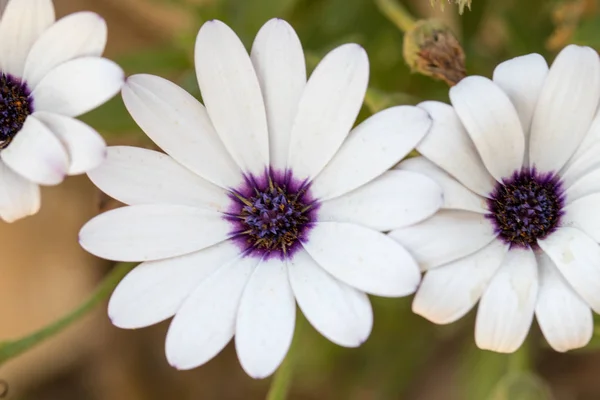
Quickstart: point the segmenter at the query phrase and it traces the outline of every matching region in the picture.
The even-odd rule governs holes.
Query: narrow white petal
[[[525,144],[524,134],[517,111],[507,95],[492,81],[480,76],[471,76],[462,80],[455,86],[450,89],[450,97],[452,104],[471,138],[487,169],[496,180],[500,181],[522,167],[524,158]]]
[[[539,291],[535,314],[543,334],[554,350],[561,352],[582,347],[588,344],[593,334],[593,317],[589,306],[576,294],[548,256],[542,252],[538,255],[539,273]]]
[[[241,41],[229,27],[220,21],[213,20],[205,23],[198,33],[195,50],[195,62],[198,81],[206,109],[215,128],[232,157],[245,172],[257,175],[262,174],[269,163],[269,143],[266,114],[260,85],[250,58]]]
[[[399,297],[409,295],[415,291],[420,280],[419,268],[413,258],[404,248],[382,233],[354,224],[335,222],[318,222],[312,227],[307,241],[302,244],[312,258],[324,269],[338,279],[362,291],[376,295],[390,297]]]
[[[365,226],[378,231],[386,231],[411,225],[432,216],[442,205],[443,199],[441,188],[430,178],[415,172],[394,170],[386,172],[371,182],[342,196],[323,202],[318,209],[318,221],[327,221],[347,222]]]
[[[124,72],[117,64],[107,59],[96,57],[81,57],[62,64],[51,70],[39,83],[31,93],[34,100],[35,111],[47,111],[74,117],[78,116],[92,110],[105,103],[120,91],[124,81]]]
[[[484,349],[504,353],[512,353],[520,347],[525,339],[532,323],[538,290],[538,280],[536,259],[534,253],[529,249],[511,249],[506,256],[500,268],[492,279],[481,298],[478,310],[475,331],[475,340],[478,347]]]
[[[538,241],[539,245],[555,264],[564,277],[574,289],[588,304],[595,311],[600,313],[600,247],[597,242],[580,230],[572,227],[561,227],[546,238]]]
[[[186,254],[211,246],[227,239],[231,230],[230,223],[223,218],[221,214],[216,212],[187,206],[175,205],[162,205],[146,204],[118,208],[99,215],[88,222],[80,231],[79,240],[83,248],[96,256],[117,261],[149,261],[168,258]]]
[[[67,151],[60,141],[41,121],[30,115],[26,120],[21,130],[14,138],[8,147],[0,152],[0,157],[9,167],[22,176],[36,183],[44,185],[56,185],[63,181],[68,169],[69,160]]]
[[[106,160],[97,168],[87,173],[93,183],[110,196],[128,205],[147,204],[176,204],[208,208],[217,211],[226,211],[230,201],[225,190],[206,181],[183,167],[166,154],[151,150],[133,147],[121,146],[108,147]]]
[[[251,59],[261,87],[265,105],[269,135],[270,166],[282,170],[286,168],[292,125],[306,81],[306,68],[302,46],[296,33],[288,23],[281,19],[271,19],[259,31],[252,46]]]
[[[517,110],[525,136],[525,142],[527,148],[531,123],[536,105],[548,71],[548,66],[544,58],[537,53],[533,53],[511,59],[500,64],[495,69],[493,75],[493,80],[508,96]]]
[[[399,164],[395,169],[420,173],[432,179],[442,188],[443,198],[443,203],[442,208],[469,211],[484,214],[488,212],[487,207],[487,199],[476,194],[460,183],[443,170],[424,157],[414,157],[406,160]]]
[[[456,321],[466,314],[478,301],[492,278],[502,263],[508,250],[508,246],[496,240],[484,248],[473,254],[437,268],[427,271],[413,301],[412,309],[416,313],[437,324],[446,324]]]
[[[569,203],[586,196],[599,193],[600,191],[600,168],[596,168],[584,174],[572,182],[570,186],[566,189],[565,193],[568,204]],[[600,163],[600,156],[596,156],[596,157]]]
[[[40,189],[38,185],[17,174],[5,165],[4,162],[0,161],[0,218],[6,222],[13,222],[19,219],[35,214],[39,211],[41,203],[40,193]]]
[[[176,314],[169,328],[166,339],[166,355],[169,363],[174,367],[181,370],[191,369],[200,366],[208,361],[221,351],[234,335],[236,316],[243,290],[256,265],[261,260],[251,257],[245,257],[222,267],[206,279],[202,280],[195,290],[185,301]]]
[[[597,108],[600,97],[600,61],[595,50],[585,47],[570,45],[561,51],[553,63],[544,84],[535,110],[531,128],[530,162],[542,171],[557,171],[562,168],[575,151],[588,131]]]
[[[565,187],[568,188],[584,175],[600,167],[600,157],[597,155],[600,154],[600,113],[596,113],[596,115],[592,122],[590,127],[574,154],[567,162],[560,173],[562,179]]]
[[[479,195],[487,197],[492,191],[496,182],[486,169],[474,145],[453,108],[448,104],[432,101],[428,101],[417,105],[429,113],[433,121],[431,129],[422,141],[418,144],[417,149],[420,153],[447,172],[468,188]]]
[[[373,313],[370,302],[366,294],[337,280],[323,269],[303,250],[295,254],[293,259],[288,262],[290,280],[298,305],[307,319],[315,329],[330,341],[344,347],[359,347],[370,335],[373,323]]]
[[[288,165],[299,179],[314,178],[334,156],[349,133],[361,108],[368,82],[369,66],[367,55],[363,48],[355,44],[346,44],[335,49],[326,55],[314,70],[307,83],[299,103],[298,110],[292,129]]]
[[[106,154],[106,144],[101,135],[88,125],[76,119],[53,113],[43,112],[36,112],[33,115],[50,129],[57,137],[66,149],[69,156],[69,166],[67,172],[70,176],[84,173],[93,169],[100,165],[104,161]]]
[[[77,57],[92,56],[98,57],[102,55],[107,41],[107,26],[103,18],[94,12],[78,12],[66,16],[59,20],[45,31],[33,45],[25,63],[24,72],[24,77],[29,87],[34,88],[49,71],[61,64]]]
[[[7,5],[4,11],[0,25],[0,69],[3,73],[7,73],[22,78],[25,62],[28,54],[32,46],[41,33],[53,23],[55,19],[54,9],[52,0],[11,0]]]
[[[323,199],[331,198],[344,194],[361,186],[375,178],[398,162],[407,155],[426,134],[431,125],[431,121],[426,112],[419,108],[411,106],[399,106],[387,109],[372,116],[355,128],[331,161],[315,179],[311,187],[311,192],[316,198]]]
[[[294,332],[296,307],[294,297],[288,277],[287,265],[285,261],[276,258],[267,261],[263,261],[257,266],[243,292],[238,310],[235,331],[235,342],[237,354],[241,365],[248,375],[257,379],[262,379],[272,374],[282,362],[291,344]]]
[[[112,294],[108,306],[108,314],[113,324],[121,328],[135,329],[153,325],[173,316],[181,306],[186,298],[190,295],[201,282],[222,266],[229,263],[239,256],[240,251],[237,245],[230,241],[226,241],[214,246],[189,254],[163,260],[145,262],[136,267],[121,281]]]
[[[565,213],[563,217],[562,226],[573,227],[577,228],[583,231],[597,242],[600,242],[600,193],[594,193],[576,199],[568,204],[564,209]]]
[[[432,217],[416,225],[391,231],[389,236],[404,246],[416,260],[422,270],[427,270],[448,263],[476,252],[491,242],[496,236],[492,224],[483,214],[456,210],[441,210]]]
[[[194,97],[172,82],[156,76],[143,74],[129,77],[123,89],[122,94],[125,105],[135,121],[158,146],[182,165],[211,182],[225,188],[237,186],[243,179],[239,169],[227,152],[215,130],[204,107]]]

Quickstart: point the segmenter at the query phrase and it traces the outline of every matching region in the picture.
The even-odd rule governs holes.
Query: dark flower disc
[[[33,111],[33,100],[27,84],[19,79],[7,74],[0,73],[0,149],[7,147],[21,129],[26,119]]]
[[[564,213],[563,208],[565,201],[565,196],[561,181],[555,173],[538,173],[535,168],[524,168],[520,171],[517,171],[510,177],[497,184],[487,201],[490,213],[485,216],[492,221],[499,238],[511,246],[529,248],[537,246],[537,240],[544,238],[559,226],[561,217]]]
[[[292,175],[291,171],[279,172],[270,170],[262,176],[245,176],[245,182],[241,187],[230,190],[230,197],[233,203],[226,215],[228,220],[232,221],[234,226],[232,235],[246,254],[267,258],[276,257],[283,259],[291,257],[301,246],[300,242],[306,240],[311,224],[315,220],[318,203],[312,199],[309,192],[311,186],[305,181],[298,181]]]

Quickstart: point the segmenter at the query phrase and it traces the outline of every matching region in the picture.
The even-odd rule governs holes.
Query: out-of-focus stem
[[[62,318],[55,321],[35,332],[21,338],[0,343],[0,365],[13,358],[27,351],[64,330],[92,310],[97,305],[107,298],[121,280],[135,265],[130,263],[122,263],[115,266],[113,269],[104,279],[89,298],[76,309]]]
[[[403,5],[402,5],[396,0],[375,0],[376,5],[378,6],[381,12],[401,30],[405,32],[409,31],[412,28],[416,21]]]

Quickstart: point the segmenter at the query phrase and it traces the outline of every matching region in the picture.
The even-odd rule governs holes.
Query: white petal
[[[198,81],[206,109],[216,130],[232,157],[245,172],[257,175],[262,174],[269,163],[269,142],[266,115],[260,85],[249,56],[240,40],[228,26],[216,19],[205,23],[198,33],[195,50],[195,62]]]
[[[344,347],[359,347],[370,335],[373,323],[373,313],[370,302],[366,294],[337,280],[319,266],[305,251],[301,249],[289,263],[289,277],[298,305],[307,319],[315,329],[330,341]]]
[[[111,296],[108,307],[108,313],[112,323],[120,328],[133,329],[141,328],[155,324],[173,316],[181,306],[185,300],[201,282],[219,268],[237,258],[240,252],[238,246],[229,240],[203,250],[182,256],[158,261],[145,262],[134,268],[118,285]]]
[[[79,12],[65,16],[46,30],[33,45],[25,63],[24,72],[24,78],[30,87],[34,88],[48,72],[62,63],[78,57],[89,56],[99,57],[103,53],[107,39],[107,28],[106,23],[102,17],[95,13],[89,12]]]
[[[265,105],[269,135],[270,165],[275,168],[282,170],[286,168],[292,125],[303,89],[306,83],[306,69],[303,50],[299,39],[295,31],[286,21],[279,19],[271,19],[259,31],[252,46],[251,59],[261,87]]]
[[[443,202],[441,189],[435,182],[423,175],[414,172],[397,170],[386,172],[371,182],[345,195],[323,202],[318,209],[318,221],[327,221],[349,222],[365,226],[375,230],[385,231],[414,224],[431,216],[439,209]]]
[[[525,142],[527,147],[532,118],[542,88],[548,71],[548,66],[544,58],[538,54],[534,53],[511,59],[500,64],[495,69],[493,75],[493,80],[508,96],[517,110],[525,136]]]
[[[27,179],[42,185],[54,185],[62,182],[67,173],[69,160],[67,151],[57,137],[41,122],[34,117],[30,115],[26,120],[21,130],[14,138],[8,147],[0,152],[1,159],[13,170]]]
[[[40,82],[33,91],[34,106],[36,111],[47,111],[73,117],[78,116],[94,109],[103,104],[120,91],[124,80],[124,72],[117,64],[107,59],[96,57],[81,57],[64,63],[51,70]]]
[[[487,199],[476,194],[457,181],[443,170],[424,157],[414,157],[406,160],[399,164],[395,169],[406,171],[413,171],[424,175],[432,179],[442,188],[443,198],[443,203],[442,208],[447,209],[454,209],[458,210],[471,211],[484,214],[488,212],[487,207]]]
[[[525,142],[520,120],[514,105],[503,91],[489,79],[479,76],[471,76],[462,80],[455,86],[450,89],[450,97],[452,104],[476,147],[487,169],[496,180],[500,181],[522,167],[524,156]]]
[[[291,344],[294,332],[296,307],[293,293],[289,282],[286,262],[276,258],[268,261],[262,261],[255,270],[247,284],[242,295],[237,316],[235,331],[235,344],[240,364],[247,374],[254,378],[262,379],[272,374],[282,362]]]
[[[597,155],[600,154],[600,113],[597,113],[587,133],[584,137],[579,146],[575,152],[562,169],[560,174],[564,184],[565,188],[568,188],[575,182],[584,175],[600,167],[600,157]]]
[[[218,211],[225,211],[230,203],[226,190],[211,184],[183,167],[166,154],[141,148],[122,146],[108,147],[106,160],[97,168],[87,174],[93,183],[110,196],[128,205],[147,204],[176,204],[208,208]]]
[[[323,199],[331,198],[344,194],[361,186],[375,178],[398,162],[408,154],[425,135],[431,125],[431,121],[426,112],[419,108],[411,106],[399,106],[387,109],[372,116],[355,128],[331,161],[315,179],[311,187],[311,192],[316,198]]]
[[[227,239],[231,230],[230,224],[217,212],[187,206],[175,205],[159,205],[148,204],[123,207],[106,212],[90,220],[81,230],[79,236],[80,244],[89,252],[99,257],[119,261],[148,261],[162,259],[187,254],[210,246]]]
[[[593,316],[589,307],[573,290],[547,255],[542,253],[538,255],[539,272],[539,293],[535,313],[542,332],[548,342],[554,350],[561,352],[585,346],[590,340],[593,334]]]
[[[477,315],[475,334],[476,343],[479,348],[504,353],[512,353],[520,347],[525,339],[532,323],[537,296],[538,288],[537,263],[534,253],[529,249],[515,249],[509,251],[502,264],[481,298]]]
[[[0,218],[6,222],[13,222],[19,219],[35,214],[39,211],[41,203],[39,186],[17,174],[0,161]]]
[[[314,178],[333,157],[350,131],[360,110],[368,84],[369,66],[367,55],[363,48],[355,44],[346,44],[335,49],[326,55],[317,66],[308,81],[299,103],[298,112],[294,121],[290,141],[290,149],[288,165],[299,179]]]
[[[600,192],[600,168],[596,168],[584,174],[572,182],[565,192],[567,202],[569,203],[586,196]],[[600,156],[597,156],[598,160],[600,163]]]
[[[578,229],[570,227],[561,227],[546,238],[542,240],[537,240],[539,245],[555,264],[564,277],[575,290],[588,304],[595,311],[600,313],[600,246],[590,237]]]
[[[458,320],[470,310],[480,298],[491,279],[500,266],[509,247],[496,239],[483,249],[471,255],[440,267],[427,271],[413,301],[412,309],[416,313],[437,324],[446,324]]]
[[[84,173],[95,168],[103,162],[106,156],[106,144],[101,135],[88,125],[76,119],[52,113],[44,112],[37,112],[32,115],[46,125],[57,137],[66,149],[69,155],[69,167],[67,171],[68,175],[75,175]]]
[[[11,0],[5,8],[0,25],[0,69],[3,73],[7,73],[22,78],[25,62],[28,54],[32,46],[41,33],[53,23],[55,19],[54,8],[51,0]]]
[[[564,213],[563,220],[561,225],[574,227],[580,229],[595,240],[596,242],[600,242],[600,193],[594,193],[577,199],[569,203],[564,209]]]
[[[416,260],[422,270],[427,270],[447,263],[469,255],[478,251],[491,242],[496,236],[492,224],[483,214],[454,210],[442,210],[430,218],[416,225],[391,231],[389,236],[404,246]]]
[[[450,105],[433,101],[429,101],[417,105],[428,112],[433,121],[432,127],[429,132],[416,148],[420,153],[454,177],[465,186],[477,194],[488,197],[496,183],[485,167],[479,155],[455,111]]]
[[[241,296],[245,286],[255,267],[260,260],[252,257],[246,257],[222,267],[199,284],[196,289],[185,301],[175,316],[169,328],[166,339],[166,353],[168,361],[172,366],[180,370],[191,369],[201,365],[208,361],[218,354],[233,337],[237,312]]]
[[[312,258],[324,269],[338,279],[362,291],[379,296],[394,297],[406,296],[414,292],[420,280],[420,275],[418,267],[414,260],[404,248],[382,233],[353,224],[334,222],[318,222],[312,227],[307,241],[302,244]]]
[[[585,47],[569,45],[559,53],[551,67],[543,87],[535,110],[531,128],[530,162],[542,171],[558,171],[573,154],[587,132],[594,116],[600,97],[600,61],[595,50]]]
[[[211,182],[223,187],[235,187],[243,180],[239,169],[230,157],[218,136],[203,106],[192,96],[174,83],[160,77],[144,74],[129,77],[123,89],[122,94],[125,105],[135,121],[158,146],[177,161],[187,168]]]

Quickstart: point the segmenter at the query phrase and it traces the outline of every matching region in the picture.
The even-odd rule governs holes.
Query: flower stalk
[[[64,330],[94,309],[95,307],[106,299],[121,280],[136,264],[131,263],[118,263],[104,279],[89,298],[77,308],[67,315],[32,333],[21,338],[0,343],[0,365],[13,358],[27,351]]]
[[[398,1],[394,0],[375,0],[376,5],[378,6],[381,12],[403,32],[407,32],[411,30],[416,22],[415,18],[407,11],[405,7],[401,5]]]

